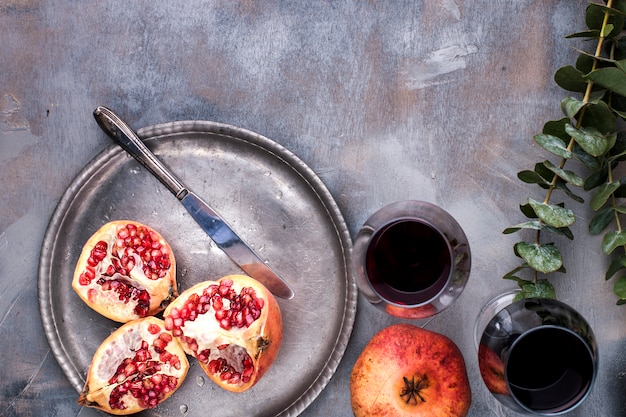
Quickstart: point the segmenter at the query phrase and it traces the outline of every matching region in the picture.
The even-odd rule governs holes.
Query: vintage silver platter
[[[283,315],[283,343],[277,360],[256,386],[241,394],[230,393],[216,386],[204,374],[193,358],[187,379],[172,397],[156,408],[140,414],[147,416],[229,416],[296,416],[312,403],[334,374],[346,348],[355,319],[357,292],[350,270],[351,239],[341,213],[331,195],[315,173],[288,150],[265,137],[240,128],[208,121],[180,121],[143,128],[137,133],[161,160],[175,172],[181,180],[213,206],[250,245],[292,285],[296,295],[292,300],[278,299]],[[111,220],[126,219],[136,220],[154,227],[169,241],[176,255],[179,291],[183,290],[198,282],[241,271],[203,232],[176,199],[146,170],[115,144],[94,158],[72,182],[62,197],[51,219],[42,247],[39,275],[40,308],[47,338],[57,360],[74,388],[81,391],[93,355],[98,346],[119,324],[104,318],[85,305],[71,288],[73,271],[83,244],[103,224]]]

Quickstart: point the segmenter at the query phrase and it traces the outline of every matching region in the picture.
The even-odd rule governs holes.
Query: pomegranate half
[[[121,323],[155,314],[163,310],[171,300],[177,296],[176,271],[176,263],[171,247],[160,234],[153,229],[138,222],[125,220],[109,222],[96,231],[85,243],[75,269],[72,286],[77,293],[92,309],[113,320]]]
[[[146,409],[155,407],[174,393],[186,377],[189,367],[189,362],[178,340],[165,330],[164,321],[154,317],[147,317],[126,323],[105,339],[95,353],[87,375],[86,383],[78,400],[78,404],[99,409],[112,414],[122,415],[135,413]]]
[[[221,387],[231,392],[242,392],[252,387],[264,374],[274,361],[279,351],[282,339],[282,319],[280,309],[273,295],[259,282],[245,275],[229,275],[218,280],[201,282],[186,290],[165,309],[164,316],[166,329],[179,339],[186,352],[196,358],[208,377]]]

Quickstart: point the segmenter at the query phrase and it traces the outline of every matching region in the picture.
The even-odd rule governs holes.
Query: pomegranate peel
[[[165,325],[180,341],[185,351],[196,359],[209,378],[222,388],[234,392],[242,392],[254,386],[273,363],[278,354],[282,340],[282,319],[280,309],[273,295],[259,282],[245,275],[229,275],[214,281],[201,282],[186,290],[166,308],[164,315]]]
[[[385,308],[386,312],[391,315],[395,317],[406,319],[420,319],[430,317],[436,314],[437,310],[434,306],[429,304],[424,306],[412,307],[401,307],[390,304],[387,304]]]
[[[409,417],[466,417],[471,403],[471,394],[464,359],[457,346],[446,336],[407,324],[396,324],[383,329],[372,338],[358,358],[352,370],[350,382],[351,404],[355,417]]]
[[[160,234],[153,229],[136,221],[119,220],[107,223],[95,232],[84,245],[73,275],[72,287],[82,300],[94,310],[108,318],[121,323],[159,313],[177,296],[176,271],[176,263],[171,247]]]
[[[156,406],[172,395],[185,379],[189,368],[189,362],[179,342],[165,328],[163,320],[153,317],[147,317],[129,322],[123,325],[104,340],[95,353],[87,375],[86,383],[78,400],[79,404],[105,411],[112,414],[121,415],[131,414]]]

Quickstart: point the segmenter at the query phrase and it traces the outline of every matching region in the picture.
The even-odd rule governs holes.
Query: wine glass
[[[447,308],[459,297],[465,286],[469,276],[471,261],[469,244],[461,227],[451,215],[436,205],[416,200],[408,200],[394,203],[384,207],[373,214],[362,226],[355,240],[352,259],[358,287],[369,302],[391,315],[402,318],[423,318],[431,316]]]
[[[537,298],[515,299],[519,291],[504,292],[488,301],[481,310],[475,325],[475,341],[477,346],[479,367],[482,378],[489,391],[503,404],[516,412],[528,415],[553,416],[564,414],[579,406],[589,394],[595,381],[598,363],[598,351],[593,331],[585,319],[569,305],[553,299]]]

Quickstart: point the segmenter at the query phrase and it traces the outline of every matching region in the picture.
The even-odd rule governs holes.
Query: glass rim
[[[522,290],[518,288],[503,291],[492,297],[482,306],[474,324],[474,335],[476,348],[480,352],[483,335],[489,323],[501,314],[503,310],[515,305],[521,305],[514,308],[528,309],[526,305],[520,304],[528,301],[535,300],[541,304],[545,301],[548,308],[565,309],[584,324],[589,334],[583,329],[566,327],[563,323],[553,322],[541,323],[537,326],[522,330],[517,338],[506,350],[510,353],[520,340],[524,339],[528,335],[538,331],[552,328],[561,330],[568,333],[585,346],[584,353],[589,360],[591,371],[589,382],[585,388],[559,406],[546,410],[535,410],[522,403],[514,393],[512,387],[521,388],[509,383],[507,374],[509,364],[507,355],[506,362],[502,364],[504,373],[503,378],[507,388],[509,400],[505,401],[511,403],[511,409],[523,414],[541,416],[559,416],[569,413],[581,405],[589,397],[597,378],[599,358],[597,345],[592,330],[587,321],[578,311],[568,304],[562,301],[550,298],[532,297],[515,300],[515,296]],[[498,394],[493,394],[502,401]],[[565,407],[562,411],[559,407]]]
[[[511,289],[500,292],[490,298],[481,308],[474,323],[474,337],[475,347],[478,351],[482,335],[488,324],[497,314],[505,308],[513,303],[516,295],[522,291],[518,288]]]

